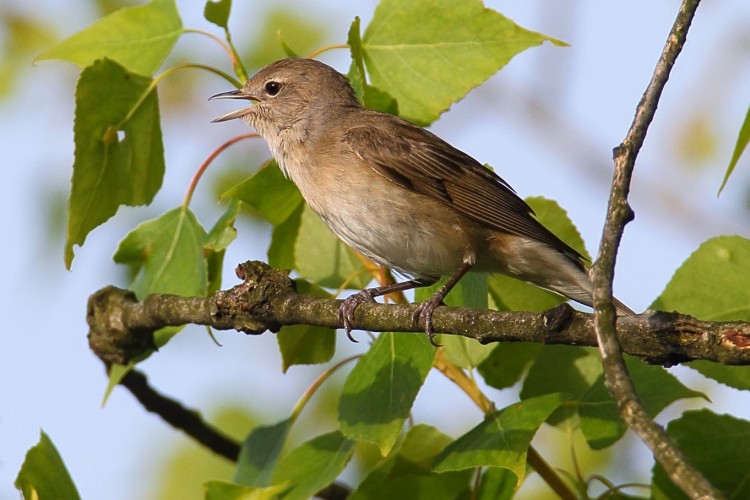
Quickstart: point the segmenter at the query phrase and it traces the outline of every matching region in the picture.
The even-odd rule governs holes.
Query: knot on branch
[[[261,334],[268,330],[276,333],[282,325],[275,320],[276,314],[275,308],[284,297],[296,294],[293,281],[289,277],[289,271],[276,269],[263,262],[257,261],[248,261],[238,265],[235,271],[237,277],[244,282],[226,291],[217,292],[214,299],[214,308],[213,315],[216,319],[232,321],[233,328],[248,334]]]
[[[91,350],[106,364],[126,364],[131,359],[150,350],[155,349],[153,338],[153,329],[145,328],[132,328],[125,319],[125,312],[133,305],[138,303],[136,296],[133,292],[112,286],[108,286],[98,291],[89,298],[87,312],[87,322],[89,326],[88,340]]]

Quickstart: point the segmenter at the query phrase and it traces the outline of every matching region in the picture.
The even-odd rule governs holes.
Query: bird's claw
[[[352,332],[354,320],[354,312],[359,305],[366,302],[373,302],[374,300],[373,296],[367,290],[363,290],[344,299],[339,307],[338,316],[345,332],[350,341],[357,343],[358,341],[352,336]]]
[[[439,306],[444,305],[442,298],[434,300],[435,296],[421,303],[417,307],[412,317],[412,322],[415,327],[423,322],[424,326],[424,330],[431,344],[436,347],[442,347],[442,345],[435,342],[434,337],[436,333],[432,324],[432,315],[435,309]]]

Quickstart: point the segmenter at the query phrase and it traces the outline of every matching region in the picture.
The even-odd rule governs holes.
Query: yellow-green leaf
[[[422,125],[430,124],[445,110],[504,66],[512,57],[526,49],[540,44],[546,40],[559,45],[563,42],[523,28],[496,11],[486,8],[480,0],[414,0],[406,2],[401,0],[381,0],[362,38],[363,57],[373,85],[397,99],[400,116]]]
[[[68,60],[81,67],[88,66],[98,59],[106,58],[115,60],[130,71],[141,74],[151,75],[159,68],[172,49],[182,31],[182,24],[174,0],[154,0],[144,5],[122,8],[102,18],[83,30],[71,36],[38,56],[36,60],[59,59]]]
[[[204,250],[207,234],[190,210],[178,207],[156,218],[142,223],[121,241],[113,258],[118,263],[133,266],[136,277],[131,287],[139,299],[153,293],[164,293],[188,296],[200,296],[205,295],[207,283],[207,271]]]
[[[23,464],[15,481],[15,486],[22,494],[24,499],[35,499],[78,500],[80,497],[60,455],[53,443],[45,433],[41,432],[39,443],[28,450]]]
[[[719,189],[719,194],[723,190],[730,176],[733,172],[740,157],[741,157],[750,141],[750,107],[749,107],[738,135],[736,143],[724,178]]]

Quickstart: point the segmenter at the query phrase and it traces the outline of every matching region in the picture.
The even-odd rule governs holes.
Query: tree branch
[[[184,297],[172,295],[152,295],[139,302],[132,292],[113,287],[103,288],[90,297],[88,307],[89,341],[91,349],[105,362],[123,364],[153,348],[152,333],[162,327],[192,324],[208,325],[219,330],[235,329],[250,334],[277,331],[283,325],[303,324],[339,328],[338,308],[341,301],[302,295],[295,291],[295,283],[285,271],[276,270],[261,262],[247,262],[238,266],[238,274],[244,282],[230,289],[218,292],[210,297]],[[618,333],[623,351],[653,364],[671,365],[691,360],[702,359],[733,365],[750,365],[750,322],[706,322],[679,313],[649,312],[636,316],[619,318]],[[550,344],[597,346],[593,315],[573,310],[564,304],[544,313],[508,312],[448,307],[437,307],[433,320],[437,331],[473,338],[484,344],[508,341],[526,341]],[[424,332],[412,324],[412,317],[416,305],[365,303],[356,309],[355,328],[372,331]]]
[[[240,445],[203,420],[198,411],[187,409],[180,403],[161,394],[150,386],[145,375],[136,370],[131,370],[119,383],[131,392],[146,410],[156,414],[163,420],[173,427],[181,430],[212,451],[234,462],[239,458]]]
[[[150,385],[145,375],[135,370],[131,370],[123,378],[120,384],[130,391],[146,410],[155,414],[173,427],[181,430],[207,448],[216,453],[234,462],[238,460],[240,449],[240,444],[222,433],[203,419],[199,412],[185,407],[179,402],[161,394]],[[351,489],[335,481],[314,496],[324,500],[344,500],[350,495]]]
[[[633,219],[633,213],[627,201],[635,161],[657,108],[659,99],[669,77],[670,72],[686,40],[687,33],[701,0],[683,0],[681,7],[646,91],[636,109],[634,120],[622,144],[614,150],[615,167],[606,219],[603,231],[598,258],[592,269],[592,278],[594,285],[594,324],[607,384],[617,403],[621,417],[633,429],[652,451],[656,459],[664,468],[671,480],[692,498],[722,498],[721,494],[688,461],[680,449],[676,446],[663,429],[650,418],[637,395],[622,358],[622,350],[628,351],[621,343],[627,320],[617,319],[612,301],[612,285],[617,252],[626,223]]]

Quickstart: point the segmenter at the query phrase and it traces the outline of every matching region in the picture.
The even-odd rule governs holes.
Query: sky
[[[138,222],[178,205],[195,169],[221,141],[244,131],[241,123],[222,128],[208,122],[227,110],[205,99],[228,88],[223,80],[201,77],[188,94],[190,113],[181,108],[165,110],[163,125],[168,169],[163,188],[151,207],[121,210],[115,223],[95,230],[77,253],[71,272],[64,269],[62,227],[73,158],[72,123],[77,68],[63,62],[30,63],[20,67],[12,93],[0,99],[0,185],[3,271],[0,368],[0,499],[17,497],[12,485],[26,450],[38,441],[40,428],[50,435],[61,453],[83,498],[152,498],[162,470],[157,466],[187,439],[147,413],[123,389],[116,389],[104,409],[101,404],[106,382],[102,364],[87,350],[85,314],[87,297],[105,284],[125,285],[124,273],[110,260],[119,239]],[[594,2],[510,0],[485,2],[522,25],[568,42],[571,47],[544,46],[526,51],[442,116],[430,130],[498,171],[522,196],[541,195],[557,200],[576,223],[591,252],[597,247],[608,194],[612,150],[624,137],[676,13],[678,2],[623,1]],[[627,228],[619,255],[615,289],[619,298],[635,310],[644,310],[661,292],[675,270],[705,239],[723,234],[750,235],[748,157],[743,158],[721,198],[716,195],[750,98],[750,3],[707,1],[701,8],[667,88],[637,165],[630,199],[637,218]],[[188,329],[141,367],[157,387],[210,415],[225,406],[252,407],[268,424],[283,418],[321,367],[296,367],[282,375],[274,336],[247,337],[235,332],[218,332],[219,348],[199,329]],[[313,13],[306,2],[236,2],[231,25],[238,46],[251,46],[271,5],[286,7],[329,28],[323,43],[344,43],[351,19],[359,15],[365,27],[376,2],[317,2]],[[433,373],[414,410],[417,421],[429,421],[456,437],[480,414],[447,383]],[[24,12],[44,17],[58,37],[68,36],[94,21],[96,14],[87,1],[71,2],[4,0],[0,14]],[[232,264],[249,259],[264,259],[270,228],[243,221],[238,240],[227,253],[225,285],[233,285]],[[750,418],[750,405],[737,403],[737,394],[723,390],[684,369],[675,370],[698,389],[712,391],[711,409]],[[208,180],[200,186],[194,209],[207,226],[221,210]],[[200,2],[177,1],[185,26],[212,29],[202,18]],[[218,60],[222,54],[189,36],[180,41],[205,60]],[[346,51],[324,55],[323,60],[345,72],[349,65]],[[458,401],[450,413],[440,407],[437,395],[447,392]],[[337,359],[367,347],[339,341]],[[512,402],[514,394],[492,393],[501,406]],[[242,149],[228,156],[241,166]],[[676,406],[660,418],[677,415],[683,406]],[[649,463],[635,469],[647,476]],[[707,139],[706,150],[691,151]],[[633,442],[634,457],[644,451]]]

